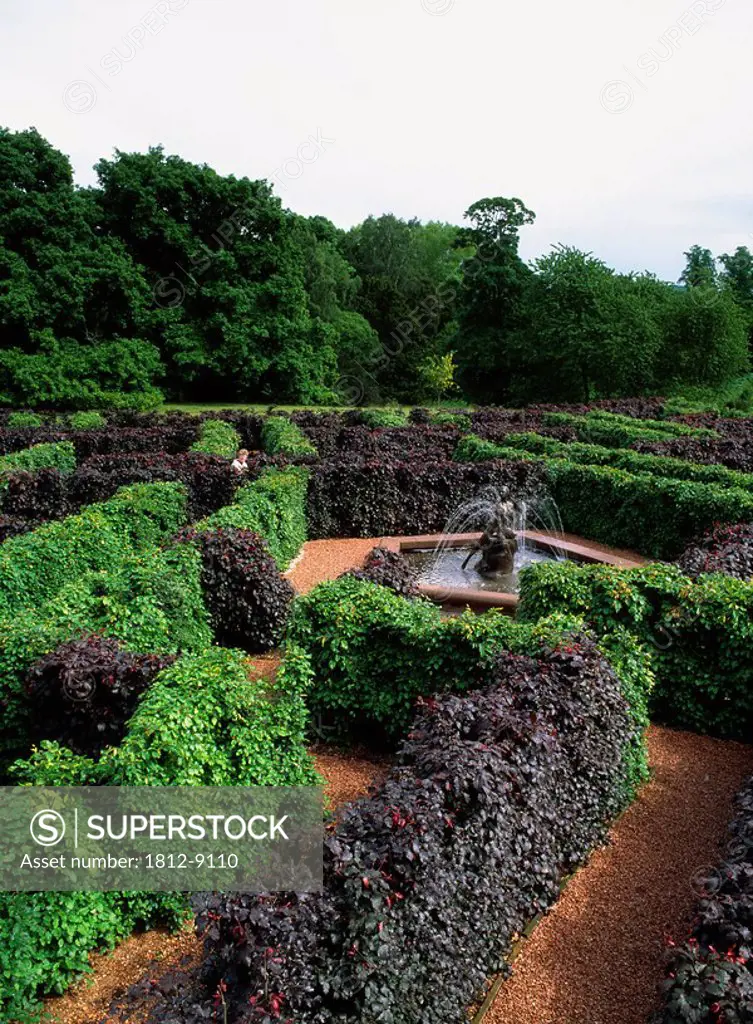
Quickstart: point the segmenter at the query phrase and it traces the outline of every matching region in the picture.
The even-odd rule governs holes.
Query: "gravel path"
[[[335,578],[347,570],[362,566],[369,552],[382,542],[377,538],[366,539],[318,540],[306,542],[299,558],[285,575],[298,593],[305,594],[323,580]]]
[[[596,853],[571,881],[554,909],[539,925],[514,964],[512,977],[504,984],[483,1024],[644,1024],[655,1003],[655,992],[664,975],[665,936],[685,937],[698,896],[693,887],[693,874],[716,862],[732,815],[732,802],[745,777],[753,771],[753,747],[652,727],[649,732],[650,760],[655,776],[611,832],[611,844]]]

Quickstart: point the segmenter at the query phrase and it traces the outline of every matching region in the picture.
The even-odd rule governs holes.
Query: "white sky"
[[[484,195],[518,196],[538,214],[536,225],[523,231],[522,255],[530,259],[562,241],[594,252],[619,270],[648,269],[673,280],[681,273],[684,249],[697,242],[719,253],[753,242],[753,134],[751,130],[753,7],[750,0],[389,0],[68,0],[0,0],[0,123],[15,130],[32,125],[71,158],[79,182],[93,182],[92,166],[100,157],[162,143],[167,151],[227,173],[272,178],[285,204],[304,214],[320,213],[346,228],[374,212],[460,222],[464,209]],[[317,133],[330,141],[315,161],[313,147],[301,151],[310,164],[295,164],[298,148]]]

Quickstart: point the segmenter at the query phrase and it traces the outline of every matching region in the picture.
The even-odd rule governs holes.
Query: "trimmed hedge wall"
[[[625,547],[659,558],[676,558],[689,542],[719,523],[735,523],[753,519],[753,493],[736,487],[656,476],[648,472],[633,473],[608,466],[583,465],[564,459],[536,455],[471,438],[465,440],[457,447],[456,458],[484,459],[493,455],[510,459],[520,458],[541,467],[550,493],[558,507],[565,530],[602,543]]]
[[[202,423],[198,438],[191,446],[191,451],[209,455],[215,455],[231,460],[235,458],[236,453],[241,446],[241,436],[232,425],[222,420],[208,419]]]
[[[753,584],[722,575],[706,575],[692,581],[676,567],[656,564],[633,570],[550,562],[524,571],[521,575],[519,619],[529,624],[557,612],[582,617],[601,635],[619,627],[629,630],[650,654],[657,680],[651,703],[652,714],[661,721],[677,727],[748,742],[753,731]]]
[[[128,724],[121,746],[107,750],[98,762],[46,741],[28,760],[14,764],[13,773],[18,783],[40,785],[267,785],[273,786],[321,784],[303,742],[307,713],[304,697],[311,676],[305,654],[292,648],[271,689],[269,681],[252,678],[243,652],[211,647],[199,653],[186,655],[157,675]],[[176,926],[188,913],[184,895],[165,893],[37,893],[1,894],[0,899],[0,939],[9,941],[0,973],[0,1006],[4,1019],[37,1020],[37,998],[40,993],[62,992],[76,976],[89,969],[88,954],[95,948],[110,948],[139,924]]]
[[[79,754],[94,755],[122,740],[127,720],[131,717],[138,701],[157,673],[173,662],[174,656],[134,653],[125,649],[113,638],[90,634],[66,642],[33,664],[25,678],[25,690],[35,711],[30,719],[33,743],[46,740],[59,742]]]
[[[629,446],[638,442],[661,442],[678,437],[713,438],[718,436],[715,431],[705,428],[694,428],[682,423],[645,419],[638,419],[628,416],[618,415],[599,410],[593,410],[583,415],[574,415],[560,412],[544,414],[542,420],[543,426],[568,427],[575,429],[579,441],[616,448]]]
[[[76,460],[75,449],[72,443],[67,441],[53,443],[41,444],[25,449],[7,454],[0,458],[0,477],[4,477],[9,473],[15,472],[20,470],[30,472],[43,468],[56,468],[63,474],[72,473],[76,467]]]
[[[485,667],[487,688],[463,696],[446,695],[423,703],[394,770],[375,792],[346,807],[325,844],[325,886],[322,894],[212,895],[197,924],[206,937],[206,959],[202,976],[204,999],[166,999],[155,1007],[151,1020],[196,1024],[212,1015],[212,993],[222,989],[226,1024],[284,1019],[302,1023],[388,1021],[394,1024],[462,1024],[489,977],[505,967],[504,958],[530,918],[556,902],[560,881],[603,840],[609,822],[625,804],[625,751],[633,741],[635,726],[613,671],[586,637],[572,636],[570,649],[541,650],[537,659],[502,653]]]
[[[33,705],[25,689],[26,676],[33,664],[63,643],[85,634],[98,633],[115,638],[128,650],[139,653],[168,654],[205,648],[213,641],[201,589],[201,557],[191,545],[182,545],[162,551],[154,549],[121,559],[105,571],[87,573],[65,586],[53,597],[39,606],[26,608],[12,617],[0,619],[0,765],[10,754],[20,754],[28,747],[32,733]]]
[[[317,450],[297,425],[287,418],[282,416],[268,416],[264,421],[262,429],[262,446],[265,452],[271,455],[285,455],[290,457],[311,456],[317,456]]]
[[[263,538],[251,531],[232,528],[218,528],[204,531],[187,530],[180,535],[180,539],[197,545],[202,557],[202,585],[205,603],[208,609],[216,643],[223,646],[240,648],[251,653],[263,653],[279,645],[284,635],[294,594],[292,585],[280,575],[278,566]]]
[[[341,458],[312,466],[308,497],[308,524],[311,538],[370,537],[432,533],[442,531],[459,507],[485,489],[502,492],[508,487],[518,494],[535,493],[541,486],[545,474],[542,467],[520,461],[512,462],[492,461],[478,465],[462,465],[439,461],[396,461],[389,459]]]
[[[281,571],[285,570],[299,552],[307,538],[306,500],[309,474],[304,467],[287,467],[283,469],[269,468],[256,480],[242,485],[236,493],[234,503],[221,509],[195,525],[195,531],[204,532],[219,529],[235,529],[252,531],[264,538]]]
[[[615,449],[596,445],[573,442],[569,443],[535,434],[510,434],[505,438],[504,446],[500,449],[472,436],[463,439],[456,450],[455,458],[459,461],[482,461],[489,458],[492,450],[505,452],[507,458],[510,454],[510,449],[567,461],[583,465],[607,466],[633,473],[647,473],[660,477],[724,485],[753,492],[753,474],[734,471],[725,467],[690,463],[685,460],[640,453],[627,449]]]
[[[177,531],[186,521],[186,489],[180,484],[153,484],[124,488],[108,502],[88,507],[78,515],[59,522],[46,524],[31,533],[9,539],[0,548],[0,617],[11,615],[27,607],[38,605],[87,572],[112,568],[130,554],[158,545]]]
[[[326,582],[296,600],[289,634],[291,641],[308,653],[314,671],[308,706],[326,722],[367,731],[372,738],[378,731],[394,740],[404,735],[418,698],[447,691],[463,693],[487,682],[486,661],[503,649],[536,657],[542,648],[568,647],[567,634],[581,625],[575,617],[558,616],[526,626],[500,613],[442,618],[440,607],[423,600],[408,600],[386,588],[345,575],[338,580]],[[648,656],[626,630],[617,626],[601,643],[621,680],[637,724],[633,777],[636,784],[646,776],[642,732],[648,724],[647,703],[653,680]]]
[[[181,482],[188,488],[189,518],[193,521],[211,514],[233,500],[238,481],[228,460],[216,455],[206,455],[196,451],[172,455],[161,453],[138,455],[91,456],[66,482],[66,499],[74,507],[105,500],[113,494],[119,487],[142,482]]]

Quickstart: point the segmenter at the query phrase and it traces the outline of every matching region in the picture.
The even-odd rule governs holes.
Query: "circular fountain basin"
[[[426,572],[431,563],[442,564],[452,579],[445,582],[419,582],[419,592],[434,602],[450,608],[466,607],[479,611],[495,608],[511,615],[515,614],[518,604],[517,575],[524,567],[543,561],[559,561],[567,559],[588,563],[611,565],[621,568],[638,568],[646,562],[642,556],[628,552],[617,552],[579,538],[567,535],[567,539],[553,532],[518,531],[519,546],[512,578],[507,577],[507,589],[497,589],[505,584],[505,577],[497,581],[480,575],[472,569],[477,559],[472,559],[465,571],[460,568],[468,552],[481,537],[481,533],[439,534],[408,537],[383,538],[381,544],[410,558],[417,552]]]
[[[471,547],[442,547],[409,550],[403,553],[407,560],[417,571],[419,585],[488,591],[494,593],[517,594],[519,589],[519,574],[521,570],[537,563],[562,560],[555,553],[531,547],[519,548],[515,555],[513,568],[509,573],[489,575],[480,574],[477,569],[481,556],[479,552],[473,553],[468,563],[464,568],[465,559],[474,551]]]

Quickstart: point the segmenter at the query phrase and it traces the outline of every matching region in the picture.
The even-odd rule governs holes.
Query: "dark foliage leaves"
[[[678,564],[685,574],[695,577],[703,573],[721,572],[743,580],[753,579],[753,523],[719,526],[705,535],[699,543],[689,546],[678,559]]]
[[[442,531],[457,508],[487,487],[501,492],[511,487],[518,494],[536,491],[543,476],[542,467],[520,462],[493,462],[470,465],[449,464],[443,461],[401,461],[388,458],[349,458],[341,456],[316,465],[312,469],[308,495],[309,536],[313,539],[332,537],[372,537],[421,534]]]
[[[204,998],[187,989],[164,996],[151,1019],[162,1024],[199,1024],[219,1008],[230,1024],[253,1024],[282,1019],[307,1024],[354,1024],[368,1019],[376,1024],[460,1024],[490,975],[501,970],[513,939],[531,917],[556,901],[562,879],[603,837],[607,823],[622,805],[623,753],[634,728],[618,682],[589,639],[581,637],[537,661],[504,653],[488,668],[489,688],[466,695],[425,700],[401,752],[400,762],[379,790],[347,807],[325,842],[325,888],[323,894],[211,895],[197,921],[205,937],[207,958],[197,982]]]
[[[198,544],[202,555],[202,586],[216,641],[221,646],[240,648],[252,653],[261,653],[279,645],[289,617],[294,592],[290,583],[282,577],[265,541],[253,531],[231,528],[221,528],[204,532],[184,531],[177,540],[192,540]]]
[[[386,587],[396,593],[406,597],[418,597],[417,572],[401,553],[381,547],[375,547],[368,555],[363,568],[350,570],[342,575],[349,576]]]
[[[32,741],[55,740],[80,754],[92,755],[111,745],[117,745],[124,735],[126,723],[133,713],[139,698],[156,674],[175,660],[172,656],[136,654],[123,649],[115,639],[92,635],[62,644],[31,667],[26,678],[25,689],[34,708]]]

